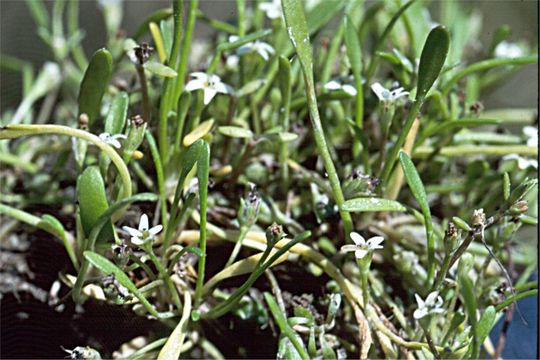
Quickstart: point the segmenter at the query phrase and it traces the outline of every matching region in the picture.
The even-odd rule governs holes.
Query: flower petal
[[[355,251],[355,256],[357,259],[361,259],[365,257],[368,253],[368,250],[364,249],[359,249]]]
[[[374,249],[383,248],[383,246],[379,245],[384,241],[384,237],[380,236],[377,236],[370,238],[367,242],[369,248]]]
[[[234,92],[233,88],[226,84],[221,82],[215,84],[214,88],[217,92],[225,94],[231,94]]]
[[[383,94],[386,89],[379,83],[377,82],[371,85],[371,89],[376,95],[379,99],[380,101],[384,101],[387,100],[383,95]]]
[[[435,306],[435,302],[437,298],[439,295],[438,291],[433,291],[435,292],[431,292],[427,297],[425,301],[426,306]]]
[[[356,245],[352,245],[348,244],[349,245],[343,245],[340,250],[340,252],[345,253],[349,252],[353,252],[357,250],[357,246]]]
[[[145,242],[147,242],[142,239],[138,237],[132,237],[131,239],[131,243],[133,243],[135,245],[139,245],[139,246],[145,243]]]
[[[420,308],[416,310],[415,310],[413,314],[413,317],[418,320],[419,319],[420,319],[427,315],[427,309],[425,308]]]
[[[347,84],[346,84],[342,86],[343,91],[352,96],[356,96],[357,95],[357,91],[355,87],[351,85]]]
[[[202,89],[206,86],[205,85],[203,81],[196,79],[198,80],[191,80],[186,84],[185,89],[187,91],[192,91]]]
[[[152,237],[159,233],[163,228],[163,226],[161,225],[156,225],[148,230],[148,232]]]
[[[149,222],[148,217],[146,214],[142,214],[140,218],[139,226],[138,230],[142,232],[148,230],[149,226]]]
[[[122,229],[127,232],[130,236],[134,237],[138,237],[142,236],[142,233],[138,230],[137,229],[126,226],[123,226]]]
[[[350,235],[350,237],[355,244],[359,246],[364,246],[366,245],[366,241],[365,240],[359,233],[355,232],[351,232]]]
[[[204,91],[204,101],[203,99],[204,105],[208,105],[217,93],[217,92],[218,91],[213,88],[205,88]]]
[[[415,298],[418,305],[418,308],[423,308],[425,307],[425,303],[421,297],[417,294],[415,292]]]

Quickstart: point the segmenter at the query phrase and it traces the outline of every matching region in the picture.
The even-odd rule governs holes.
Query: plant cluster
[[[483,109],[482,96],[509,78],[521,65],[538,63],[536,49],[509,42],[510,29],[500,26],[488,46],[475,42],[481,28],[481,14],[468,14],[456,1],[439,2],[438,24],[429,16],[430,1],[319,1],[281,0],[249,2],[236,0],[236,18],[229,22],[207,17],[198,7],[198,0],[174,0],[172,6],[149,15],[135,34],[121,33],[122,2],[100,0],[109,40],[89,58],[80,44],[85,32],[78,27],[78,1],[55,1],[50,15],[41,0],[26,1],[42,40],[49,46],[53,57],[35,75],[31,64],[2,54],[2,70],[20,72],[24,86],[20,105],[2,112],[0,134],[2,240],[38,229],[61,240],[72,264],[51,288],[49,300],[54,307],[72,301],[82,306],[90,298],[132,309],[133,313],[162,323],[161,334],[147,334],[130,353],[115,352],[115,357],[170,359],[200,357],[224,358],[219,348],[204,334],[225,316],[261,329],[271,325],[277,358],[475,358],[500,355],[503,339],[495,347],[487,336],[498,319],[511,317],[517,300],[537,294],[537,283],[528,280],[537,267],[535,239],[526,239],[522,227],[537,225],[537,115],[530,109]],[[210,42],[192,39],[197,21],[217,30]],[[82,346],[67,351],[72,358],[100,358],[99,349]],[[310,279],[311,289],[297,292],[304,279]],[[35,213],[36,206],[50,206],[50,213]]]

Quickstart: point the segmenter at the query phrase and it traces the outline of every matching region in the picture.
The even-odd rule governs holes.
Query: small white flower
[[[380,236],[376,236],[371,238],[366,241],[361,235],[355,232],[351,232],[350,236],[353,241],[356,245],[345,245],[341,247],[341,253],[351,252],[355,252],[355,257],[358,259],[362,259],[370,252],[377,249],[381,249],[384,247],[380,245],[384,240],[384,238]]]
[[[143,214],[140,218],[138,229],[132,228],[124,225],[123,229],[130,234],[131,238],[131,242],[136,245],[142,245],[147,242],[154,239],[155,236],[163,229],[163,225],[159,225],[149,228],[149,222],[147,214]]]
[[[98,136],[102,141],[118,149],[122,146],[121,145],[118,139],[126,139],[127,137],[126,135],[122,134],[118,134],[112,135],[108,133],[102,133]]]
[[[241,46],[237,49],[237,55],[243,55],[249,53],[254,52],[258,53],[265,61],[268,61],[271,55],[273,55],[275,52],[274,48],[266,42],[259,41],[257,41],[248,43]]]
[[[427,297],[425,301],[417,294],[415,294],[416,301],[419,307],[414,311],[413,316],[417,320],[422,318],[430,314],[437,313],[441,313],[445,311],[442,307],[443,303],[443,299],[439,296],[439,292],[435,291],[430,293]]]
[[[208,105],[217,93],[228,94],[232,94],[233,90],[230,86],[222,82],[219,76],[212,74],[207,74],[200,72],[196,72],[189,75],[194,78],[188,82],[185,88],[188,91],[192,91],[202,89],[204,93],[204,104]]]
[[[276,19],[282,16],[282,9],[281,0],[272,0],[272,2],[266,2],[259,4],[259,9],[265,12],[266,16],[271,19]]]
[[[357,92],[356,88],[352,85],[343,81],[339,78],[335,78],[326,83],[324,86],[325,89],[333,91],[337,90],[341,90],[352,96],[356,96]],[[346,80],[348,80],[352,81],[352,77],[350,77]]]
[[[524,135],[528,138],[527,141],[527,146],[532,147],[538,147],[538,128],[531,126],[525,126],[522,130]]]
[[[507,41],[503,41],[497,45],[494,51],[494,53],[495,57],[500,58],[515,58],[519,57],[523,55],[523,51],[521,47],[517,44],[508,42]]]
[[[410,92],[404,91],[404,87],[401,87],[391,90],[385,88],[379,83],[377,82],[371,85],[372,91],[376,94],[380,101],[387,103],[394,102],[400,98],[408,96]]]
[[[509,154],[511,155],[506,155],[501,159],[506,160],[516,160],[518,165],[518,168],[522,170],[532,167],[536,169],[538,169],[538,161],[535,159],[528,159],[524,157],[520,156],[516,154]]]

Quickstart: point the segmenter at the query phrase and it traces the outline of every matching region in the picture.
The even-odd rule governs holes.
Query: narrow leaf
[[[81,84],[78,98],[79,108],[79,115],[84,114],[88,115],[89,127],[92,128],[94,120],[99,116],[102,98],[108,87],[112,72],[112,57],[109,51],[103,48],[96,51],[92,57],[83,77]]]
[[[183,145],[187,147],[190,146],[203,137],[210,131],[214,123],[214,119],[210,119],[203,122],[184,137],[183,141]]]
[[[486,338],[489,334],[494,325],[496,317],[496,310],[494,306],[488,306],[482,315],[478,323],[477,332],[476,336],[478,340],[478,344],[482,344]]]
[[[77,191],[82,225],[86,236],[89,236],[98,219],[107,210],[108,205],[104,182],[99,170],[98,166],[91,166],[84,170],[77,180]],[[112,223],[109,221],[101,231],[98,237],[98,242],[103,242],[113,238],[113,232]]]
[[[144,68],[154,74],[163,77],[170,78],[174,78],[177,76],[177,72],[171,68],[158,62],[154,61],[149,61],[144,64]]]
[[[288,35],[297,53],[300,62],[306,74],[311,74],[312,78],[312,51],[307,24],[301,2],[298,0],[282,0],[283,13],[286,21]]]
[[[431,275],[434,270],[435,261],[434,256],[434,247],[433,228],[431,214],[424,186],[420,177],[412,161],[406,153],[402,151],[399,156],[400,161],[406,180],[413,195],[417,201],[421,209],[424,219],[426,230],[428,253],[429,272]]]
[[[422,102],[428,92],[439,75],[447,56],[450,40],[449,34],[445,27],[441,26],[438,26],[432,29],[427,38],[422,51],[419,64],[416,101]]]
[[[105,132],[111,134],[120,134],[124,128],[127,116],[127,112],[129,104],[129,97],[127,93],[123,91],[116,94],[112,102],[107,116],[105,122]]]
[[[101,255],[90,251],[85,251],[84,256],[91,264],[107,275],[113,274],[115,278],[120,284],[126,288],[148,309],[153,309],[153,307],[148,301],[145,297],[137,288],[134,283],[130,280],[126,274],[113,263],[109,260]],[[153,316],[157,317],[159,315],[154,311]]]
[[[351,199],[344,202],[341,208],[343,211],[354,212],[368,212],[391,211],[398,211],[402,212],[406,211],[406,207],[396,201],[386,199],[378,198],[357,198],[355,199]]]
[[[248,139],[253,137],[253,133],[251,130],[239,127],[231,126],[222,126],[218,128],[218,130],[223,135],[235,138],[246,138]]]

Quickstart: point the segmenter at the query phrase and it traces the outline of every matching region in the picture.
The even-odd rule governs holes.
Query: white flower
[[[430,314],[435,313],[441,313],[445,310],[442,308],[443,300],[439,295],[438,291],[430,293],[427,297],[425,301],[417,294],[415,294],[416,301],[418,305],[418,309],[414,310],[413,317],[418,320]]]
[[[394,102],[398,99],[409,95],[409,92],[405,91],[403,87],[399,87],[399,88],[392,90],[387,89],[383,87],[380,83],[377,82],[371,85],[372,91],[376,94],[380,101],[387,103]]]
[[[156,235],[162,230],[163,226],[159,225],[149,228],[149,222],[147,214],[143,214],[140,218],[138,229],[133,228],[125,226],[124,225],[123,230],[127,231],[131,237],[131,242],[136,245],[142,245],[147,242],[154,239],[155,235]]]
[[[538,128],[531,126],[525,126],[522,130],[524,135],[528,138],[527,142],[527,146],[532,147],[538,147]]]
[[[258,53],[265,61],[268,61],[271,55],[273,55],[275,52],[274,48],[266,42],[259,41],[257,41],[248,43],[241,46],[237,49],[237,55],[243,55],[249,53],[254,52]]]
[[[202,89],[204,92],[204,104],[207,105],[214,97],[217,93],[228,94],[233,93],[233,89],[228,85],[222,82],[218,75],[210,74],[210,75],[200,72],[196,72],[189,75],[195,78],[188,82],[185,88],[188,91],[192,91]]]
[[[282,9],[281,0],[272,0],[272,2],[266,2],[259,4],[259,9],[265,12],[266,16],[271,19],[276,19],[282,16]]]
[[[352,96],[356,96],[357,92],[356,88],[352,85],[344,82],[341,79],[337,78],[331,80],[324,85],[324,88],[328,90],[334,91],[335,90],[341,90]],[[348,80],[352,80],[352,77],[349,77]]]
[[[501,159],[506,160],[517,160],[518,168],[522,170],[532,167],[536,169],[538,169],[538,161],[535,159],[528,159],[524,157],[520,156],[516,154],[509,154],[511,155],[506,155]]]
[[[376,249],[381,249],[384,247],[380,245],[384,240],[384,238],[380,236],[376,236],[371,238],[366,241],[361,235],[355,232],[351,232],[350,236],[353,241],[356,245],[345,245],[341,247],[341,253],[351,252],[355,252],[355,256],[358,260],[364,258],[366,254]]]
[[[108,133],[102,133],[98,136],[102,141],[118,149],[122,146],[118,140],[119,139],[126,139],[127,137],[126,135],[122,134],[118,134],[112,135]]]
[[[497,45],[494,51],[494,53],[495,57],[500,58],[515,58],[519,57],[523,55],[523,51],[521,47],[517,44],[508,42],[507,41],[503,41]]]

